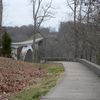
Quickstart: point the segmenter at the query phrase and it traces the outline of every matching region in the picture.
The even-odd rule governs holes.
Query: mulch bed
[[[29,85],[30,80],[36,80],[34,79],[45,77],[47,73],[45,72],[47,71],[39,66],[36,66],[31,63],[24,62],[20,61],[17,61],[7,58],[0,57],[0,94],[4,94],[17,92],[22,90]],[[31,81],[34,82],[36,81]]]

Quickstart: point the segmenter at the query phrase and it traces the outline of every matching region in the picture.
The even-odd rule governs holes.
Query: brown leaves
[[[34,79],[35,80],[37,78],[41,78],[45,76],[46,75],[46,71],[42,68],[38,67],[40,66],[33,67],[33,64],[19,61],[11,60],[13,59],[4,58],[0,58],[0,93],[12,93],[20,91],[29,84],[29,81]]]

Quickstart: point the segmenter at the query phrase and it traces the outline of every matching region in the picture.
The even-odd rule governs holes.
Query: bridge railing
[[[95,64],[84,59],[77,59],[77,61],[83,64],[93,71],[94,72],[100,77],[100,65]]]

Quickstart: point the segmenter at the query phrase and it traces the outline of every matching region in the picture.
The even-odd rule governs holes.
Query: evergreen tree
[[[7,57],[11,57],[11,43],[12,41],[10,36],[6,31],[2,37],[2,52],[3,56]]]

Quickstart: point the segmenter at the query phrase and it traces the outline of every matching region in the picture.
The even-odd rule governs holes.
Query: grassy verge
[[[35,85],[31,86],[31,88],[26,90],[24,90],[24,91],[19,93],[15,96],[10,97],[9,100],[40,100],[40,97],[43,96],[48,92],[49,92],[50,89],[56,85],[58,79],[64,71],[63,65],[61,64],[39,64],[40,67],[46,69],[47,71],[47,76],[44,77],[40,79],[39,78]]]

